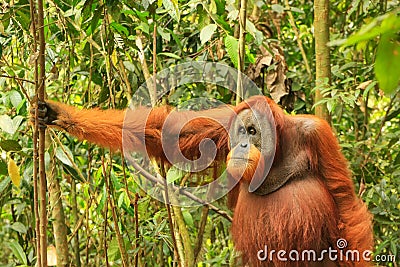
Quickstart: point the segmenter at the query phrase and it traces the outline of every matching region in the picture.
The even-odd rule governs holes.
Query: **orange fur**
[[[248,181],[242,179],[240,185],[235,189],[230,197],[236,205],[232,227],[232,233],[236,248],[243,253],[244,260],[249,262],[252,266],[367,266],[371,264],[364,261],[356,262],[344,261],[315,263],[303,262],[285,262],[279,261],[275,258],[271,261],[262,262],[258,260],[256,252],[266,245],[271,249],[290,251],[292,249],[303,250],[312,249],[319,251],[328,247],[336,248],[336,242],[338,238],[343,238],[349,243],[344,251],[353,250],[364,251],[373,249],[373,242],[371,217],[362,201],[356,196],[347,163],[328,123],[314,116],[294,116],[284,115],[281,109],[271,100],[266,98],[274,117],[278,139],[276,155],[270,173],[279,172],[280,161],[285,161],[285,152],[291,150],[299,153],[305,151],[309,161],[309,167],[308,174],[300,179],[289,182],[278,190],[266,196],[259,196],[248,192]],[[255,110],[260,106],[263,113],[261,102],[266,100],[255,97],[237,107],[236,113],[251,106]]]
[[[88,109],[80,110],[74,107],[53,101],[48,101],[49,106],[59,114],[54,126],[64,130],[82,140],[86,140],[95,144],[115,150],[119,150],[126,149],[141,152],[147,152],[149,156],[161,160],[166,161],[162,146],[162,134],[180,134],[179,141],[179,146],[180,150],[185,157],[189,159],[194,159],[200,156],[199,145],[203,139],[208,138],[214,141],[216,145],[218,159],[224,160],[228,152],[228,136],[226,128],[233,110],[227,107],[198,112],[188,111],[179,112],[175,111],[169,106],[164,106],[151,109],[142,107],[135,110],[112,110]],[[189,122],[183,125],[179,122]],[[163,133],[163,128],[168,130]]]
[[[266,196],[259,196],[248,192],[247,187],[242,184],[239,193],[232,226],[232,233],[236,249],[242,252],[244,262],[248,262],[253,266],[323,266],[320,262],[314,265],[310,262],[280,261],[275,257],[271,260],[260,261],[257,257],[258,251],[267,247],[267,251],[276,250],[284,250],[288,253],[294,249],[300,252],[304,250],[314,250],[318,252],[330,245],[332,240],[339,237],[338,231],[336,227],[337,213],[333,200],[328,191],[318,179],[313,178],[302,181],[293,181],[276,191]]]
[[[124,111],[120,110],[102,110],[98,109],[80,110],[74,107],[54,101],[47,101],[48,105],[57,112],[57,120],[54,122],[56,127],[64,130],[82,140],[86,140],[104,147],[108,147],[112,149],[117,149],[121,148],[122,140],[122,128],[124,116]]]
[[[259,112],[267,112],[261,103],[266,101],[271,109],[277,132],[277,139],[275,158],[269,175],[279,175],[283,167],[288,166],[287,151],[293,151],[300,154],[305,154],[308,160],[308,170],[295,170],[307,174],[289,181],[275,192],[261,196],[248,192],[249,179],[254,173],[254,164],[250,164],[243,170],[244,174],[240,182],[231,192],[229,198],[229,205],[235,208],[232,226],[232,235],[237,249],[242,253],[244,261],[253,266],[369,266],[367,262],[324,262],[316,264],[305,262],[282,262],[275,260],[262,262],[257,259],[257,252],[266,245],[271,249],[299,250],[306,249],[314,249],[320,251],[328,246],[335,248],[337,238],[345,238],[348,243],[347,249],[357,249],[361,251],[373,248],[371,217],[362,201],[356,196],[347,163],[329,125],[324,121],[314,116],[288,116],[269,98],[256,96],[238,105],[233,112],[238,113],[251,107]],[[162,136],[179,134],[179,146],[169,145],[180,149],[185,158],[194,159],[200,157],[199,145],[204,138],[209,138],[215,142],[217,149],[217,160],[224,160],[229,151],[227,128],[233,111],[229,108],[216,109],[202,112],[177,112],[168,107],[161,107],[150,110],[143,108],[134,111],[100,110],[80,110],[58,103],[50,102],[51,108],[56,110],[58,115],[55,125],[82,139],[113,149],[126,149],[138,151],[147,150],[150,156],[162,161],[166,161],[162,146]],[[252,150],[248,157],[255,162],[264,161],[257,152]],[[191,121],[181,127],[181,123],[187,119]],[[123,127],[128,130],[122,132]],[[222,120],[222,124],[216,121]]]
[[[238,180],[243,179],[244,181],[251,182],[252,179],[256,178],[261,177],[262,173],[261,174],[257,173],[264,169],[263,164],[264,161],[261,158],[261,154],[259,150],[252,144],[247,157],[248,160],[245,165],[238,165],[231,162],[231,157],[233,150],[230,151],[227,157],[226,164],[228,173],[234,178]],[[258,167],[259,163],[262,165]]]

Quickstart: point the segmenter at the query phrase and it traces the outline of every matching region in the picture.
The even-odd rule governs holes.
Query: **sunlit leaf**
[[[377,49],[375,65],[374,67],[375,73],[381,89],[386,93],[389,94],[395,90],[399,84],[400,78],[400,42],[392,35],[383,35]]]
[[[276,12],[280,14],[284,12],[284,7],[281,5],[277,4],[273,4],[272,6],[271,4],[271,9]]]
[[[22,98],[20,93],[14,90],[13,90],[9,93],[9,97],[12,105],[16,108],[19,106],[22,101]]]
[[[56,155],[57,159],[58,159],[63,163],[69,166],[73,166],[72,162],[70,160],[67,155],[66,155],[61,147],[57,147],[56,151]],[[64,146],[63,149],[64,147],[65,152],[69,155],[72,160],[73,157],[72,152],[70,151],[68,147]]]
[[[115,22],[112,22],[110,25],[110,27],[117,31],[118,33],[128,36],[129,34],[129,32],[127,28],[120,24]]]
[[[108,255],[111,260],[116,260],[120,258],[121,257],[120,252],[120,251],[117,238],[114,237],[111,241],[108,246]]]
[[[169,169],[167,173],[166,179],[168,184],[172,183],[177,180],[183,177],[184,173],[184,172],[177,168],[173,167]]]
[[[18,260],[20,262],[25,265],[27,265],[27,258],[22,247],[17,241],[14,240],[8,243],[9,247],[14,255]]]
[[[257,45],[261,45],[262,43],[263,38],[263,34],[256,28],[254,24],[251,20],[247,19],[246,22],[246,31],[251,34],[254,38],[256,42]]]
[[[118,63],[118,58],[116,50],[114,49],[111,55],[111,60],[113,65],[116,66]]]
[[[124,64],[125,68],[131,72],[135,72],[136,68],[134,64],[129,61],[123,61],[123,66]]]
[[[125,190],[124,192],[123,190],[119,196],[118,200],[117,205],[119,208],[122,207],[122,206],[124,203]]]
[[[56,248],[52,245],[51,245],[47,247],[47,265],[50,266],[56,266],[57,264],[57,257]]]
[[[206,26],[201,30],[200,35],[201,44],[204,45],[204,43],[205,43],[210,40],[212,36],[215,32],[217,28],[217,25],[215,24],[210,24]]]
[[[0,141],[0,146],[3,150],[8,151],[20,151],[22,148],[20,144],[15,140],[2,140],[4,141]]]
[[[225,37],[225,46],[228,54],[232,62],[237,69],[238,65],[238,40],[232,36],[229,35]]]
[[[23,224],[20,222],[16,222],[11,225],[11,229],[12,229],[22,234],[26,234],[27,232],[27,227]]]
[[[348,46],[364,41],[370,40],[380,35],[385,34],[397,33],[400,29],[400,16],[397,15],[395,11],[394,13],[389,13],[382,16],[376,18],[368,24],[364,26],[355,34],[351,36],[345,41],[344,46]]]
[[[304,14],[305,12],[299,8],[294,7],[290,7],[290,11],[298,13]]]
[[[177,1],[178,0],[162,0],[162,3],[164,7],[167,11],[170,16],[175,20],[179,22],[180,20],[180,12],[178,8]]]
[[[168,57],[176,59],[179,59],[177,60],[181,59],[181,57],[175,54],[167,52],[160,52],[162,53],[158,53],[158,55],[162,55]]]
[[[19,187],[21,183],[21,179],[20,172],[19,168],[13,159],[9,159],[8,164],[8,172],[12,182],[16,187]]]
[[[14,130],[12,119],[7,115],[0,115],[0,126],[1,130],[5,132],[10,134],[14,134],[15,132],[15,128]]]
[[[194,221],[192,216],[190,212],[191,211],[184,209],[186,210],[182,210],[182,214],[186,224],[191,227],[194,227]]]
[[[164,40],[169,41],[170,41],[171,37],[170,33],[169,33],[165,31],[164,30],[162,27],[157,27],[157,31]]]
[[[6,189],[10,182],[10,178],[9,177],[5,177],[7,178],[1,179],[0,184],[0,194],[2,194],[5,189]],[[1,164],[3,162],[1,161],[0,161]]]

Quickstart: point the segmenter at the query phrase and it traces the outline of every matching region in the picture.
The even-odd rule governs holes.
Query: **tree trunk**
[[[239,22],[240,29],[238,51],[239,56],[238,59],[238,73],[236,95],[236,105],[240,103],[244,97],[244,93],[242,81],[242,73],[244,73],[244,68],[245,40],[246,30],[247,8],[247,1],[245,0],[240,0]]]
[[[49,197],[50,205],[52,208],[52,212],[53,226],[55,241],[56,250],[57,258],[57,266],[63,267],[66,266],[70,266],[68,249],[67,232],[67,228],[65,222],[65,217],[62,202],[60,186],[59,182],[53,172],[51,178],[49,185]]]
[[[78,217],[77,199],[76,190],[76,184],[75,180],[71,176],[71,200],[72,210],[73,224],[75,228],[77,227],[79,218]],[[80,253],[79,244],[79,230],[77,230],[75,235],[74,237],[74,241],[73,248],[75,256],[74,258],[75,266],[77,267],[81,267]]]
[[[329,40],[329,0],[314,0],[314,20],[315,42],[316,66],[316,82],[315,103],[317,103],[325,97],[321,94],[321,90],[328,87],[330,83],[331,74],[330,63],[330,52],[329,48],[327,44]],[[324,119],[330,122],[330,117],[327,109],[325,104],[322,104],[315,107],[315,114],[319,117]]]

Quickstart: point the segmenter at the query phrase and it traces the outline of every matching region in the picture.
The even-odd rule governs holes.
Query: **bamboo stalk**
[[[47,185],[45,169],[45,161],[44,157],[45,143],[45,128],[39,128],[39,176],[40,182],[39,186],[40,216],[40,246],[41,266],[47,266],[47,201],[46,197],[47,189]],[[38,98],[41,102],[45,100],[45,47],[44,22],[44,11],[43,0],[38,0],[38,14],[37,27],[39,39],[39,50],[38,63],[40,70],[38,77]]]
[[[321,89],[329,85],[331,76],[330,61],[330,50],[327,44],[329,40],[329,0],[314,0],[314,18],[315,40],[316,69],[316,84],[315,99],[315,103],[319,102],[324,97],[321,93]],[[316,106],[315,111],[315,115],[324,119],[330,122],[330,117],[327,108],[325,104]],[[326,79],[328,79],[328,84],[326,84]]]
[[[247,0],[242,0],[240,1],[239,22],[239,34],[238,55],[239,53],[238,60],[238,72],[236,96],[236,105],[239,104],[244,96],[242,80],[242,73],[244,73],[244,66],[245,44],[246,27],[247,7]]]
[[[40,267],[41,266],[40,245],[40,218],[39,214],[38,193],[38,131],[38,96],[37,98],[38,90],[38,63],[36,58],[34,64],[34,73],[35,95],[36,95],[35,100],[36,104],[35,111],[35,122],[33,132],[33,165],[34,163],[33,172],[34,201],[35,227],[35,237],[37,265]],[[36,9],[35,4],[33,0],[30,0],[30,14],[32,23],[31,28],[32,33],[33,37],[33,44],[32,53],[35,54],[37,50],[37,41],[36,22],[37,24],[36,15]]]

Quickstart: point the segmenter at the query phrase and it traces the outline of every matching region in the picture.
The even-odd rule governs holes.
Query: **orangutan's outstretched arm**
[[[225,128],[229,118],[230,112],[227,108],[211,110],[203,112],[183,111],[173,111],[171,107],[167,106],[158,107],[153,109],[141,107],[135,110],[117,110],[85,109],[81,110],[68,105],[53,101],[47,101],[39,105],[39,117],[40,125],[55,127],[65,131],[81,140],[86,140],[95,144],[115,150],[127,149],[132,151],[147,152],[151,156],[158,158],[163,157],[162,135],[164,138],[164,145],[169,136],[176,136],[179,143],[179,148],[185,157],[197,157],[199,143],[206,138],[213,140],[221,153],[226,155],[228,138]],[[177,144],[168,144],[170,146],[177,146]]]

